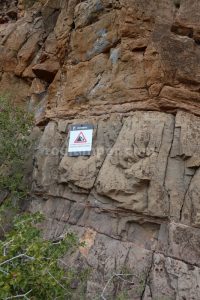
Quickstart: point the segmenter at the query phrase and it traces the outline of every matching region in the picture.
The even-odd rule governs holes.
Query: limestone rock
[[[199,258],[199,236],[200,232],[199,229],[188,226],[181,224],[173,222],[167,225],[163,225],[163,227],[160,231],[158,239],[159,241],[157,250],[165,254],[165,256],[169,256],[183,261],[191,265],[195,265],[200,267]]]
[[[173,119],[169,116],[150,112],[148,113],[136,113],[131,117],[126,120],[115,145],[112,151],[112,155],[108,156],[100,172],[97,182],[97,192],[110,198],[118,202],[117,207],[125,208],[137,212],[164,217],[168,215],[169,211],[169,204],[167,194],[165,190],[164,185],[167,164],[167,160],[173,135]]]
[[[10,0],[2,0],[4,1],[0,1],[0,24],[11,22],[14,20],[14,22],[17,18],[17,12],[18,14],[17,5],[17,1],[13,0],[9,1]]]
[[[55,156],[53,149],[53,147],[57,147],[61,142],[61,136],[56,131],[56,124],[52,122],[53,123],[49,123],[45,130],[43,135],[38,146],[39,150],[38,153],[35,158],[35,167],[33,176],[34,180],[33,182],[36,191],[40,191],[41,190],[45,191],[47,187],[51,186],[53,190],[53,185],[55,181],[57,174],[56,172],[55,174],[56,164],[57,160],[58,162],[58,156]],[[48,170],[46,168],[47,166]]]
[[[39,50],[39,43],[43,32],[42,31],[38,31],[34,34],[32,34],[32,35],[21,48],[18,53],[18,65],[17,65],[15,70],[15,74],[19,76],[22,75],[22,74],[25,69],[31,62],[34,57],[35,53]]]
[[[35,164],[33,176],[33,191],[37,196],[37,200],[33,200],[30,209],[43,211],[49,220],[44,227],[46,238],[62,235],[66,224],[72,229],[76,229],[81,238],[87,240],[88,245],[72,258],[66,258],[67,263],[78,264],[83,260],[84,264],[92,266],[92,276],[87,282],[87,299],[93,299],[95,295],[101,295],[107,281],[113,276],[112,261],[116,259],[115,254],[123,260],[129,244],[133,250],[135,258],[137,251],[148,253],[148,259],[144,258],[144,269],[134,262],[136,273],[130,268],[131,279],[137,288],[131,288],[125,280],[128,299],[150,299],[163,298],[176,299],[178,296],[198,300],[199,294],[198,288],[199,278],[199,239],[200,229],[191,226],[199,227],[198,218],[198,210],[199,126],[200,118],[185,112],[179,111],[176,116],[158,112],[135,112],[127,116],[122,117],[117,114],[110,117],[94,117],[86,121],[94,125],[93,150],[91,157],[67,157],[68,137],[69,124],[84,123],[85,119],[66,120],[62,119],[51,121],[46,127],[38,147],[35,157]],[[107,297],[115,294],[112,279],[105,293]],[[119,278],[115,278],[119,286],[119,294],[123,292]],[[111,248],[121,249],[122,256]],[[102,263],[104,270],[95,271]],[[104,259],[108,262],[108,266],[103,263]],[[96,249],[104,249],[102,253]],[[109,270],[104,273],[105,268]]]
[[[159,254],[155,254],[154,256],[152,272],[151,272],[148,286],[149,286],[151,293],[151,299],[168,299],[172,300],[179,299],[198,299],[200,296],[199,281],[199,277],[200,271],[197,267],[186,264],[185,263]],[[143,299],[148,299],[147,297]]]
[[[200,56],[200,2],[196,0],[101,0],[37,1],[29,7],[21,0],[17,1],[0,1],[0,93],[11,91],[11,96],[16,103],[22,103],[35,114],[35,119],[42,131],[42,135],[36,147],[33,162],[32,189],[33,198],[29,210],[42,212],[48,217],[43,227],[45,237],[52,239],[66,233],[66,228],[74,230],[87,245],[71,257],[65,257],[66,263],[80,267],[91,265],[91,275],[87,282],[87,299],[99,298],[116,299],[126,295],[128,299],[148,299],[200,300],[199,253],[200,213],[199,207],[200,191],[200,74],[199,60]],[[90,123],[94,125],[92,152],[90,157],[67,157],[70,124]]]
[[[40,80],[41,79],[35,78],[32,82],[31,89],[30,87],[30,91],[32,94],[36,94],[38,95],[46,91],[46,87],[45,83]]]
[[[5,72],[2,76],[1,78],[0,85],[1,94],[10,94],[11,99],[16,103],[26,105],[28,100],[28,97],[30,86],[27,82],[21,78],[20,77],[20,81],[16,76],[9,72]],[[12,91],[11,88],[10,88],[12,85]]]
[[[51,83],[53,80],[55,76],[59,69],[59,63],[55,61],[45,61],[44,63],[38,64],[32,67],[32,69],[36,76],[41,79],[49,83]]]
[[[91,189],[94,185],[97,175],[105,159],[106,155],[113,145],[121,128],[121,122],[120,118],[112,121],[103,121],[103,120],[98,123],[98,128],[94,132],[93,155],[88,158],[84,157],[72,158],[67,156],[67,148],[65,154],[61,161],[59,168],[60,170],[60,183],[66,183],[70,182],[79,187],[85,189]]]
[[[73,231],[77,233],[81,240],[86,242],[86,247],[82,248],[77,252],[69,257],[67,255],[63,260],[69,265],[78,265],[81,261],[82,267],[89,265],[91,269],[91,273],[88,280],[87,285],[86,297],[91,300],[98,295],[102,295],[107,298],[113,296],[117,287],[117,293],[121,294],[125,293],[128,295],[128,299],[139,300],[143,293],[145,280],[150,269],[152,258],[152,253],[149,251],[136,246],[132,243],[122,242],[110,238],[103,234],[99,234],[93,230],[76,226],[72,226]],[[48,235],[48,238],[54,239],[60,235],[64,235],[66,231],[62,225],[57,222],[57,224],[49,219],[49,221],[43,224],[45,231]],[[55,231],[50,229],[57,228]]]
[[[21,8],[23,12],[25,8],[23,1],[18,4],[20,18],[14,23],[9,21],[7,25],[1,24],[0,31],[2,36],[1,47],[3,72],[11,72],[32,80],[35,76],[43,79],[52,84],[49,88],[47,109],[44,118],[63,117],[84,116],[108,113],[125,113],[136,110],[164,110],[170,112],[176,112],[179,108],[198,114],[199,108],[199,61],[198,0],[193,1],[188,14],[188,2],[184,0],[179,3],[170,0],[154,1],[149,2],[133,0],[114,1],[107,0],[67,1],[39,1],[24,13],[20,13]],[[13,16],[16,7],[15,3],[6,1],[5,5],[2,4],[2,10]]]

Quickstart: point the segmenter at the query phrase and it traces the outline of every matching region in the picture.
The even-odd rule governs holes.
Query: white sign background
[[[75,155],[74,156],[83,155],[85,154],[81,153],[82,152],[89,152],[88,154],[86,153],[86,155],[90,154],[90,153],[92,149],[92,145],[93,129],[84,129],[84,125],[83,128],[76,130],[70,130],[70,136],[69,140],[68,153],[70,156],[70,153],[72,157],[74,152]],[[78,142],[76,141],[79,135],[83,136],[81,135],[83,134],[86,140],[86,142]],[[88,127],[86,126],[85,126],[86,128]]]

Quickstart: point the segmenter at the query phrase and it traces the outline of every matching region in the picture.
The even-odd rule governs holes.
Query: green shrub
[[[0,96],[0,191],[7,190],[12,198],[15,197],[24,197],[27,190],[23,180],[24,168],[24,162],[27,150],[29,144],[28,135],[32,125],[32,118],[30,114],[26,113],[23,109],[18,107],[14,105],[9,101],[7,97]]]
[[[16,216],[13,228],[9,233],[7,233],[4,240],[0,242],[0,299],[13,299],[13,297],[17,297],[24,299],[42,300],[47,299],[72,299],[73,290],[70,286],[74,280],[84,280],[83,272],[78,274],[74,271],[70,269],[66,271],[58,266],[59,258],[70,250],[71,251],[79,245],[78,240],[74,234],[70,233],[65,236],[60,242],[55,243],[48,241],[44,241],[39,230],[36,226],[37,222],[41,221],[41,214],[25,214]]]
[[[75,291],[77,293],[84,286],[86,271],[77,273],[76,271],[69,268],[65,270],[59,266],[60,257],[68,252],[76,249],[79,244],[75,234],[67,234],[61,241],[54,243],[43,239],[37,225],[42,219],[41,214],[34,214],[22,213],[12,205],[28,195],[28,189],[24,180],[24,161],[29,148],[29,140],[28,135],[32,125],[32,117],[21,108],[17,107],[8,101],[6,97],[0,97],[0,193],[6,191],[7,197],[6,201],[0,208],[0,229],[3,234],[0,243],[0,299],[15,299],[15,298],[36,300],[73,299],[74,292],[71,286],[74,280],[79,282],[78,286]],[[7,223],[12,223],[12,226],[7,226]],[[8,219],[11,212],[12,218]],[[77,299],[81,299],[80,293]],[[15,216],[13,221],[13,214]]]

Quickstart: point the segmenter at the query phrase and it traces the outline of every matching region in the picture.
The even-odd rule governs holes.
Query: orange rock
[[[53,80],[55,76],[58,71],[60,66],[58,62],[57,61],[53,61],[49,60],[43,63],[34,65],[32,68],[33,71],[37,77],[49,83],[51,83]]]

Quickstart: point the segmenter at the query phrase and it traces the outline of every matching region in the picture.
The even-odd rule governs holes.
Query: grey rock
[[[126,119],[123,126],[116,143],[112,150],[112,154],[108,155],[97,179],[96,185],[97,193],[104,195],[116,201],[117,207],[128,209],[138,212],[142,212],[146,214],[164,217],[168,215],[169,211],[169,203],[164,184],[167,165],[167,161],[171,145],[173,134],[173,117],[159,113],[153,113],[149,112],[145,113],[137,112],[132,115],[134,116]]]
[[[51,121],[46,126],[36,150],[33,177],[33,192],[40,196],[33,200],[30,206],[31,211],[41,210],[47,218],[43,225],[44,237],[53,240],[61,237],[70,231],[76,232],[81,240],[86,242],[86,246],[80,249],[74,255],[64,258],[67,264],[82,268],[90,266],[91,274],[87,281],[87,299],[94,299],[103,293],[104,297],[115,299],[116,295],[126,295],[128,299],[141,299],[145,300],[164,299],[178,300],[189,299],[199,300],[199,290],[200,282],[199,271],[200,263],[199,238],[200,234],[199,223],[199,136],[200,118],[180,111],[176,116],[158,112],[136,112],[124,117],[114,115],[110,118],[102,117],[89,120],[94,126],[93,151],[90,157],[67,157],[68,137],[67,133],[70,124],[83,123],[84,119]]]
[[[192,299],[197,300],[200,296],[200,288],[199,283],[200,277],[200,269],[196,267],[187,264],[181,261],[173,259],[169,257],[165,257],[160,254],[154,254],[153,267],[150,276],[149,283],[152,299],[172,300],[181,299]]]

